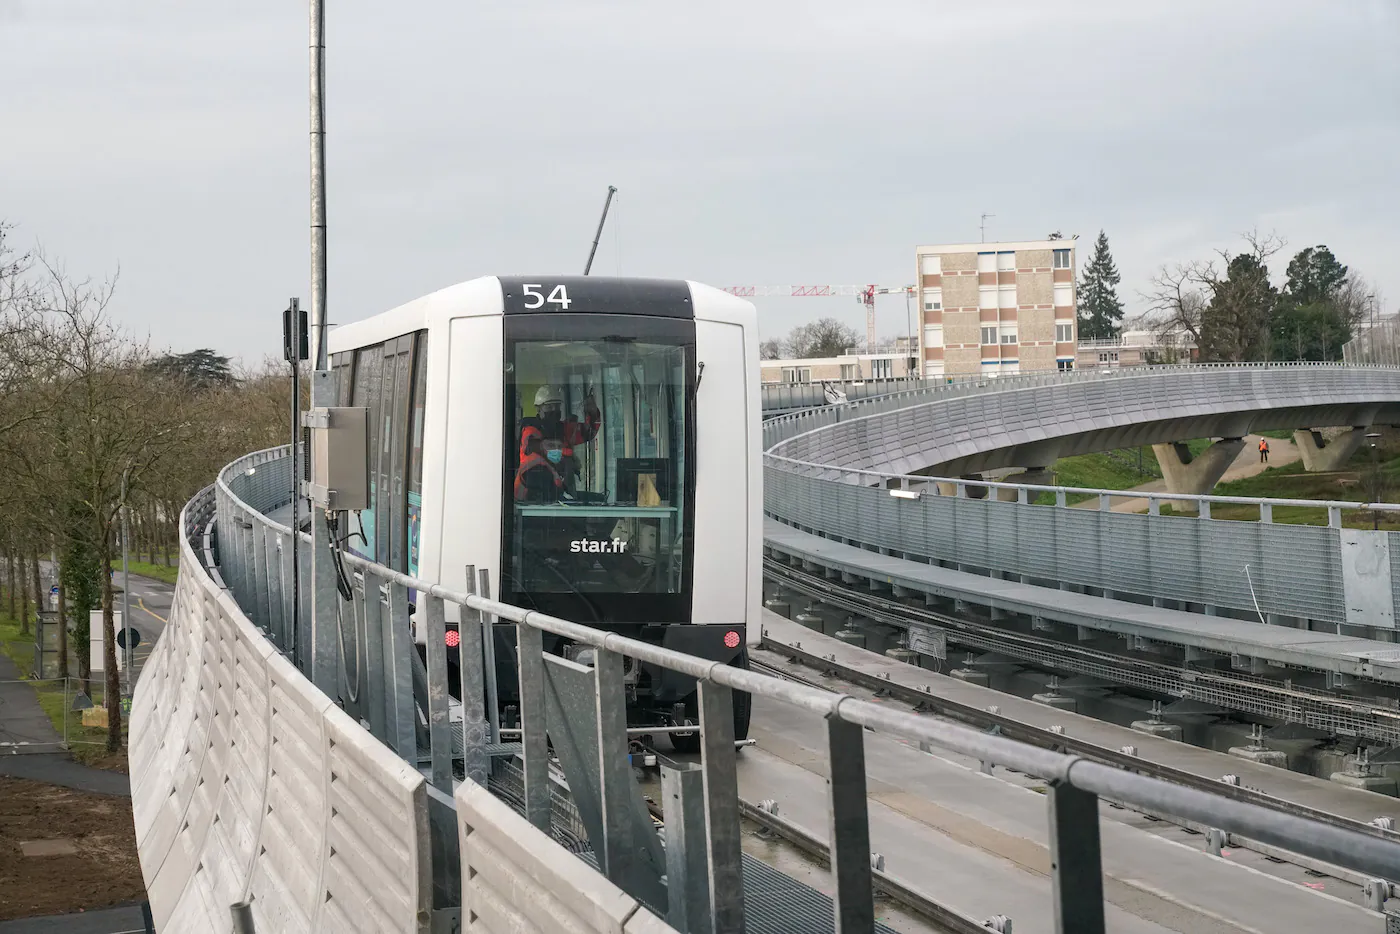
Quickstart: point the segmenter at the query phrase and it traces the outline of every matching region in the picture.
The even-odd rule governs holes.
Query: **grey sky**
[[[671,4],[571,0],[392,4],[337,0],[328,21],[330,285],[331,321],[350,321],[483,273],[580,272],[608,183],[622,190],[594,272],[689,277],[716,284],[912,282],[915,244],[977,240],[980,212],[989,211],[988,240],[1079,234],[1083,251],[1101,226],[1110,234],[1131,311],[1147,277],[1160,263],[1206,257],[1254,225],[1286,235],[1290,251],[1321,241],[1379,286],[1392,310],[1400,296],[1400,191],[1392,170],[1400,142],[1400,6],[1390,0],[996,3],[901,0]],[[215,4],[146,0],[0,0],[0,214],[79,272],[122,271],[116,315],[176,350],[208,345],[253,360],[279,346],[277,312],[290,295],[307,296],[306,5],[262,0]],[[773,335],[818,314],[837,314],[860,327],[861,309],[848,299],[759,299],[763,331]],[[879,304],[881,334],[904,333],[904,301],[893,297]]]

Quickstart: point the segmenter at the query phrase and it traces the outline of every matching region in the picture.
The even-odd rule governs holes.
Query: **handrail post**
[[[829,846],[833,891],[834,931],[838,934],[868,934],[874,930],[873,889],[871,875],[870,839],[862,726],[841,720],[834,713],[827,718],[829,782],[830,834]]]
[[[441,597],[422,595],[427,598],[422,600],[425,623],[426,663],[428,716],[432,785],[449,796],[453,791],[451,728],[449,717],[449,696],[446,659],[445,620],[443,602]]]
[[[706,854],[708,863],[710,914],[715,932],[745,931],[745,913],[734,728],[732,688],[704,679],[699,684],[699,697],[706,835]]]
[[[1098,796],[1062,781],[1047,785],[1046,795],[1049,811],[1049,835],[1055,928],[1056,934],[1105,934],[1105,918],[1099,829]]]
[[[543,635],[540,630],[524,623],[516,625],[519,680],[519,709],[524,763],[523,770],[525,814],[530,823],[547,833],[551,832],[551,801],[546,718],[545,673],[543,654]]]
[[[460,609],[458,632],[458,659],[460,695],[462,710],[463,765],[466,778],[483,786],[487,784],[489,773],[489,763],[485,748],[488,738],[489,728],[484,714],[486,692],[483,671],[484,646],[483,641],[484,618],[480,611],[463,605]],[[476,595],[478,583],[475,566],[467,565],[466,570],[467,594]]]

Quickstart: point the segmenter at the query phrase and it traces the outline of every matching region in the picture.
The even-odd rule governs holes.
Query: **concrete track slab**
[[[852,646],[765,610],[762,623],[770,638],[790,645],[800,642],[804,650],[823,656],[834,655],[838,664],[859,669],[921,691],[926,687],[933,696],[982,709],[996,705],[1002,715],[1044,730],[1053,725],[1064,726],[1065,735],[1116,751],[1124,745],[1136,745],[1138,758],[1216,780],[1226,773],[1238,775],[1242,784],[1277,798],[1363,822],[1387,815],[1400,824],[1400,799],[1350,788],[1317,777],[1268,766],[1192,745],[1134,731],[1127,727],[1067,711],[1054,709],[1030,700],[945,676]]]
[[[1039,793],[867,731],[865,737],[873,850],[886,856],[886,870],[937,900],[979,918],[1001,913],[1011,916],[1018,934],[1052,932],[1046,799]],[[1126,934],[1174,931],[1184,934],[1234,934],[1240,932],[1371,934],[1381,922],[1379,916],[1353,904],[1229,862],[1109,819],[1102,822],[1108,929]],[[754,735],[759,744],[740,757],[739,788],[746,799],[776,799],[783,815],[823,837],[827,819],[824,722],[817,716],[769,700],[755,698]]]
[[[1193,646],[1220,653],[1250,656],[1280,665],[1334,671],[1391,682],[1400,682],[1400,645],[1328,633],[1308,631],[1144,605],[983,576],[879,554],[810,534],[771,519],[764,519],[764,546],[858,575],[1010,612],[1118,633],[1128,633],[1164,643]]]

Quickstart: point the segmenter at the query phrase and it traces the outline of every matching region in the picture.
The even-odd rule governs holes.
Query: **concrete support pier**
[[[1025,471],[1008,475],[1002,478],[1000,482],[1038,485],[1047,486],[1053,485],[1054,481],[1053,475],[1048,467],[1028,468]],[[1018,491],[1013,489],[997,488],[996,492],[998,501],[1016,502],[1018,497]]]
[[[1193,459],[1186,444],[1181,442],[1153,445],[1153,450],[1162,469],[1166,487],[1169,492],[1202,495],[1210,492],[1245,446],[1243,438],[1225,438],[1217,441]],[[1184,510],[1185,504],[1174,504],[1174,508]]]
[[[1229,755],[1266,765],[1287,769],[1287,754],[1281,751],[1271,749],[1261,746],[1248,746],[1246,747],[1231,747],[1227,750]]]
[[[1330,781],[1346,786],[1360,789],[1393,797],[1397,797],[1397,784],[1395,780],[1382,775],[1368,773],[1364,774],[1353,772],[1337,772],[1330,776]]]
[[[988,673],[980,670],[969,668],[958,668],[950,671],[949,676],[953,679],[985,687],[990,687],[990,677]]]
[[[1340,470],[1362,445],[1368,428],[1364,426],[1356,426],[1328,441],[1318,430],[1300,429],[1295,431],[1293,437],[1305,470],[1309,472],[1330,472]]]

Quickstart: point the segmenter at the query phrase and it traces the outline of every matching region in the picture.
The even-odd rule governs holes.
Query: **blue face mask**
[[[553,464],[558,464],[562,462],[563,452],[559,449],[551,449],[546,452],[547,459]]]

